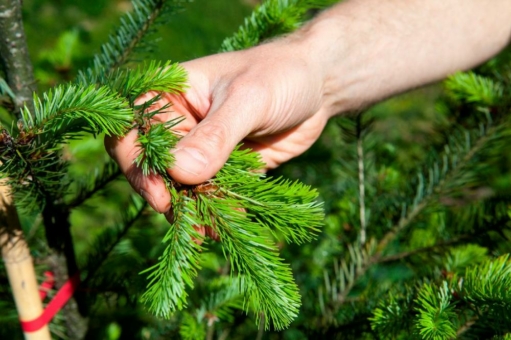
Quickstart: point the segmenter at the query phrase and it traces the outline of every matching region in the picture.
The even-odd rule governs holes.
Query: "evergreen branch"
[[[509,254],[500,257],[492,261],[486,261],[479,265],[467,269],[463,281],[462,292],[466,300],[477,303],[490,304],[511,304],[511,292],[509,288],[511,285],[511,263]]]
[[[107,184],[118,178],[122,174],[116,162],[112,161],[108,161],[105,165],[94,169],[90,178],[83,178],[75,180],[77,184],[76,194],[70,199],[68,199],[66,205],[71,209],[75,208],[83,204],[87,200],[103,189],[104,189]]]
[[[4,129],[0,144],[0,159],[2,163],[0,167],[2,174],[11,178],[10,182],[16,192],[20,192],[23,205],[27,207],[34,205],[44,206],[46,199],[51,196],[61,197],[68,184],[63,180],[65,164],[59,154],[63,144],[85,132],[96,134],[103,133],[110,135],[123,135],[132,126],[133,116],[132,111],[127,102],[105,86],[97,87],[93,85],[85,87],[73,85],[62,85],[42,95],[42,99],[34,97],[34,108],[31,112],[26,106],[22,111],[21,121],[18,125],[19,131],[13,135]]]
[[[148,307],[151,312],[160,317],[168,318],[174,311],[183,309],[187,302],[186,286],[193,288],[194,280],[200,267],[199,262],[199,253],[202,248],[194,240],[203,240],[202,236],[195,230],[194,226],[203,225],[198,218],[199,215],[193,200],[187,197],[180,196],[173,187],[171,191],[174,221],[162,241],[168,244],[158,263],[142,272],[142,274],[148,273],[149,281],[146,292],[142,295],[141,299]]]
[[[92,249],[86,257],[86,261],[82,270],[87,272],[86,276],[82,281],[82,285],[85,286],[91,281],[115,248],[126,235],[134,224],[142,215],[147,206],[146,202],[142,200],[137,196],[132,196],[129,206],[125,209],[120,222],[116,225],[109,228],[105,228],[101,234],[97,236],[90,248]]]
[[[179,139],[176,135],[169,130],[168,125],[175,125],[171,120],[169,124],[154,124],[149,126],[148,130],[144,133],[138,135],[137,142],[140,146],[140,153],[135,160],[135,164],[141,169],[144,176],[151,174],[165,173],[167,169],[173,165],[174,159],[174,155],[168,151],[174,147]]]
[[[463,334],[470,330],[470,329],[477,321],[479,317],[477,315],[469,319],[460,327],[458,329],[456,333],[456,338],[460,338]]]
[[[204,225],[209,225],[214,227],[222,242],[224,253],[228,252],[232,271],[236,271],[244,276],[245,283],[241,288],[247,296],[247,301],[245,308],[249,307],[255,311],[257,324],[260,320],[261,314],[265,316],[265,329],[269,328],[271,321],[277,330],[287,327],[297,314],[300,303],[300,297],[290,269],[278,256],[277,249],[265,233],[265,228],[249,219],[246,213],[240,210],[245,206],[241,200],[227,198],[207,198],[201,195],[198,200],[198,211],[204,218]]]
[[[177,63],[172,63],[169,61],[162,63],[158,61],[152,61],[143,63],[134,69],[119,69],[97,78],[97,82],[108,86],[117,92],[122,97],[128,98],[131,106],[134,106],[134,100],[141,95],[149,91],[156,91],[177,94],[184,92],[187,87],[186,83],[187,77],[185,69]]]
[[[179,334],[183,340],[187,340],[204,339],[206,336],[206,332],[204,331],[204,327],[202,323],[195,317],[188,313],[184,312],[182,317],[180,326],[179,330]]]
[[[473,72],[459,72],[448,78],[444,83],[447,90],[456,100],[488,106],[492,106],[498,103],[503,98],[503,85],[489,78],[478,75]]]
[[[357,262],[358,258],[352,259],[352,266],[356,266],[357,270],[350,273],[346,282],[335,301],[343,303],[353,287],[360,277],[365,274],[373,264],[378,263],[388,244],[394,240],[401,232],[409,226],[422,211],[433,203],[435,198],[456,186],[459,185],[459,181],[463,181],[463,172],[468,166],[475,156],[492,142],[501,138],[506,135],[503,131],[505,124],[498,126],[492,126],[489,124],[486,126],[482,125],[476,136],[477,140],[474,144],[470,143],[470,134],[465,133],[465,143],[457,142],[453,136],[451,149],[456,149],[460,153],[464,153],[463,157],[459,159],[457,154],[450,153],[448,149],[448,155],[444,155],[443,168],[436,164],[429,170],[429,174],[430,182],[425,185],[422,175],[419,175],[419,183],[417,187],[415,199],[413,200],[411,209],[406,209],[406,206],[403,207],[403,214],[396,225],[390,229],[378,243],[375,248],[374,253],[370,256],[365,258],[362,263]],[[347,269],[347,264],[343,264]],[[447,157],[450,154],[451,158]]]
[[[241,50],[257,45],[263,41],[278,35],[292,32],[302,25],[307,12],[312,9],[319,9],[324,8],[339,1],[331,0],[266,0],[252,12],[251,16],[245,19],[244,23],[232,37],[225,39],[222,43],[220,50],[222,52]]]
[[[113,70],[126,64],[133,53],[142,51],[148,47],[144,42],[144,38],[153,30],[155,25],[162,19],[178,11],[183,0],[132,0],[133,12],[125,14],[117,31],[110,35],[107,42],[100,47],[101,52],[95,55],[91,66],[87,69],[80,72],[77,78],[80,83],[84,84],[97,83],[97,79],[109,73]]]
[[[338,309],[342,304],[346,302],[349,293],[355,285],[359,277],[365,274],[369,267],[373,264],[371,260],[373,257],[377,245],[375,240],[371,239],[363,248],[356,245],[348,245],[349,261],[341,261],[339,266],[337,261],[334,262],[334,271],[335,275],[333,280],[330,280],[328,272],[324,271],[325,279],[324,277],[326,295],[334,304],[334,311]]]
[[[431,285],[427,284],[423,286],[416,301],[418,305],[417,310],[419,314],[416,321],[416,325],[422,337],[427,340],[446,339],[456,338],[456,329],[453,321],[456,317],[454,310],[454,305],[451,301],[452,294],[446,281],[444,281],[442,286],[438,290]]]
[[[264,314],[264,325],[266,329],[272,323],[276,329],[285,329],[297,314],[300,300],[290,269],[279,256],[270,234],[282,234],[287,240],[300,243],[311,239],[322,220],[322,206],[313,202],[318,194],[305,185],[280,179],[274,180],[264,178],[262,174],[252,171],[262,166],[259,156],[247,150],[236,149],[226,164],[210,182],[195,186],[185,186],[174,183],[159,169],[147,167],[165,178],[171,191],[174,220],[165,240],[167,247],[158,264],[149,269],[151,273],[147,291],[142,298],[153,312],[165,316],[186,304],[185,284],[193,288],[193,278],[197,275],[198,263],[197,244],[190,245],[192,238],[202,239],[193,227],[198,225],[211,227],[220,238],[225,256],[229,259],[231,271],[243,275],[238,288],[246,297],[244,308],[254,310],[257,322],[261,322]],[[149,162],[147,157],[142,157],[141,162]]]
[[[42,100],[38,97],[34,96],[34,109],[32,113],[26,106],[22,111],[22,130],[19,138],[33,138],[37,140],[36,148],[43,144],[57,145],[83,132],[89,132],[95,134],[104,133],[108,135],[123,136],[132,125],[133,118],[132,111],[125,100],[119,97],[106,86],[97,87],[93,84],[85,87],[73,85],[62,85],[43,94]],[[20,139],[20,143],[25,141]]]
[[[243,309],[243,296],[240,287],[244,286],[242,277],[237,279],[229,278],[229,282],[217,291],[210,294],[208,298],[203,301],[197,313],[197,318],[200,320],[206,320],[209,325],[221,320],[229,322],[233,322],[233,310],[239,310]]]
[[[251,171],[262,169],[260,158],[248,150],[235,150],[224,168],[210,182],[194,186],[186,186],[173,182],[165,170],[173,165],[173,157],[167,151],[177,143],[179,137],[171,129],[179,120],[170,121],[166,124],[152,124],[151,118],[169,107],[154,109],[153,104],[161,97],[157,96],[143,104],[135,105],[134,99],[144,91],[153,90],[180,93],[185,89],[184,80],[185,74],[182,68],[167,63],[163,67],[155,63],[149,65],[149,72],[139,69],[132,71],[117,71],[94,78],[101,84],[106,84],[128,100],[135,113],[135,127],[139,132],[138,141],[141,151],[135,162],[144,174],[157,173],[163,177],[171,193],[174,220],[164,240],[167,246],[158,263],[142,273],[148,273],[149,283],[141,299],[157,316],[168,317],[171,313],[184,307],[187,299],[186,286],[193,288],[193,280],[200,268],[198,258],[201,247],[191,240],[203,240],[194,227],[199,225],[213,227],[222,240],[225,254],[230,253],[231,270],[235,270],[246,277],[240,290],[246,294],[245,309],[255,309],[258,323],[262,318],[267,329],[272,322],[277,330],[286,327],[297,314],[299,303],[299,295],[290,270],[278,256],[277,250],[270,238],[270,232],[277,236],[281,234],[289,241],[300,243],[311,240],[322,223],[323,213],[321,205],[314,202],[318,194],[305,185],[280,179],[271,180]],[[247,215],[236,210],[236,208],[252,210]],[[262,263],[254,262],[255,255]]]
[[[458,148],[458,153],[464,153],[463,157],[459,159],[458,154],[452,153],[447,148],[447,153],[444,158],[441,171],[438,163],[428,170],[430,180],[427,187],[424,186],[423,176],[419,174],[419,183],[417,187],[415,200],[412,203],[412,207],[401,217],[399,221],[379,242],[375,259],[379,257],[390,242],[394,240],[399,233],[410,225],[413,221],[425,208],[429,206],[436,197],[450,189],[458,183],[456,180],[463,180],[462,174],[479,151],[487,147],[489,143],[501,137],[498,132],[502,130],[504,126],[482,126],[477,133],[477,141],[473,144],[469,143],[471,138],[467,131],[465,134],[466,142],[454,144],[453,149]],[[453,167],[449,168],[450,164]]]

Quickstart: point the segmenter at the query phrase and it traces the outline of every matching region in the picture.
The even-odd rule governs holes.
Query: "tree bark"
[[[20,119],[20,109],[27,106],[32,113],[34,109],[32,96],[36,88],[32,64],[30,58],[26,41],[22,18],[22,8],[21,0],[0,0],[0,59],[7,83],[14,94],[13,102],[16,115]],[[54,197],[48,197],[50,208],[46,207],[43,212],[45,222],[51,221],[53,223],[45,223],[45,227],[48,241],[52,253],[46,260],[53,271],[58,288],[67,281],[70,275],[76,273],[77,268],[68,220],[62,222],[62,218],[54,218],[60,214],[52,210]],[[41,304],[29,249],[23,237],[23,232],[18,225],[2,233],[3,254],[6,262],[18,263],[22,256],[25,264],[23,275],[14,276],[19,281],[13,282],[11,276],[12,272],[8,270],[14,292],[19,285],[36,289],[30,294],[23,293],[22,297],[15,297],[19,315],[21,319],[33,319],[39,315],[25,317],[21,314],[27,306]],[[72,339],[79,339],[83,338],[87,329],[87,319],[81,317],[76,301],[73,297],[63,308],[63,312],[66,322],[68,336]],[[11,200],[6,200],[5,210],[10,214],[17,213]],[[48,336],[29,339],[50,339],[48,328],[44,327]],[[10,189],[5,184],[0,189],[6,193]],[[54,226],[64,226],[59,230]],[[27,278],[32,280],[27,286]],[[62,234],[54,233],[61,230]],[[42,313],[42,306],[38,311]],[[9,218],[15,218],[8,214]]]
[[[32,258],[21,228],[16,210],[6,181],[1,181],[0,186],[0,245],[8,276],[20,320],[27,321],[34,320],[42,314],[43,306],[41,301]],[[20,110],[26,102],[31,104],[32,92],[36,89],[33,75],[32,64],[29,58],[21,15],[21,2],[17,0],[0,0],[0,60],[6,77],[7,83],[15,95],[13,99],[14,109],[18,116]],[[52,339],[47,325],[37,331],[24,333],[25,339],[30,340],[47,340]]]
[[[32,95],[36,88],[32,65],[29,55],[28,48],[26,42],[21,10],[21,0],[0,0],[0,57],[5,74],[7,83],[16,96],[13,99],[15,112],[19,118],[19,109],[26,105],[32,108]]]

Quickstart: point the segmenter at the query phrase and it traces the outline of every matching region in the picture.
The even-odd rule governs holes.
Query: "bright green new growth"
[[[186,89],[186,71],[177,64],[150,62],[133,69],[118,68],[133,60],[130,54],[147,50],[144,38],[164,15],[174,12],[182,1],[148,0],[134,0],[134,12],[124,18],[119,29],[96,55],[90,68],[80,73],[74,83],[61,85],[34,99],[35,110],[22,109],[20,124],[3,129],[0,138],[0,169],[2,176],[11,178],[10,184],[18,197],[18,205],[33,211],[56,206],[68,212],[62,198],[66,196],[70,208],[76,207],[119,174],[116,166],[107,166],[97,179],[82,185],[79,193],[71,193],[72,178],[67,171],[68,161],[61,152],[65,143],[86,133],[123,137],[130,130],[137,129],[140,153],[135,162],[144,175],[159,174],[164,178],[172,197],[173,223],[163,241],[167,248],[156,265],[148,269],[150,286],[142,298],[156,315],[168,317],[173,311],[181,309],[186,305],[187,289],[192,288],[199,269],[200,252],[204,249],[193,240],[204,240],[195,228],[199,224],[212,227],[221,238],[224,255],[230,263],[232,277],[230,286],[213,296],[202,310],[214,310],[220,315],[229,315],[229,310],[242,308],[254,313],[259,323],[262,318],[267,329],[272,323],[276,329],[284,329],[297,316],[300,303],[300,296],[289,266],[279,256],[275,238],[300,244],[312,240],[323,220],[322,206],[315,202],[317,192],[302,184],[281,179],[269,179],[256,171],[264,167],[257,155],[247,150],[235,150],[225,166],[214,179],[197,186],[183,186],[172,181],[166,171],[174,163],[170,150],[180,139],[171,129],[179,120],[154,124],[153,116],[171,109],[169,105],[157,108],[153,105],[161,98],[159,94],[143,103],[135,102],[138,97],[149,91],[179,94]],[[266,1],[257,9],[253,21],[241,27],[235,38],[245,42],[234,49],[248,47],[281,33],[289,32],[302,24],[308,10],[320,8],[334,2],[330,0],[306,1],[278,1]],[[125,220],[126,227],[142,214],[144,204]],[[121,228],[114,236],[120,239],[126,231]],[[0,91],[9,94],[9,90],[0,84]]]
[[[237,291],[245,296],[244,309],[253,311],[258,322],[263,315],[266,328],[273,324],[276,329],[284,329],[297,315],[300,304],[300,296],[289,266],[279,257],[274,238],[281,238],[298,244],[312,240],[323,220],[322,206],[315,201],[317,193],[301,183],[269,178],[258,172],[264,165],[256,154],[246,150],[236,149],[216,177],[205,183],[194,186],[185,186],[173,181],[166,172],[173,164],[174,160],[170,151],[180,139],[171,129],[182,120],[172,120],[166,123],[153,123],[152,117],[169,109],[168,105],[153,109],[153,104],[160,99],[159,94],[144,103],[134,103],[138,96],[152,89],[158,90],[169,89],[171,93],[180,93],[185,87],[185,70],[176,64],[152,62],[132,70],[116,70],[99,78],[101,85],[70,84],[61,86],[43,95],[41,99],[35,97],[35,111],[23,110],[20,132],[12,131],[13,143],[4,143],[2,157],[4,174],[27,182],[15,187],[25,192],[28,186],[33,186],[36,193],[39,187],[52,188],[51,183],[42,184],[37,182],[40,177],[60,187],[59,167],[65,166],[55,152],[65,142],[84,132],[122,136],[133,128],[137,128],[140,153],[135,162],[144,175],[157,174],[162,176],[171,194],[173,222],[163,241],[167,246],[158,263],[146,271],[149,275],[148,291],[141,298],[157,316],[167,317],[186,306],[187,287],[192,288],[199,269],[201,247],[193,239],[204,240],[194,227],[200,225],[212,227],[221,239],[224,255],[231,263],[231,274],[242,275]],[[37,164],[36,173],[32,173],[22,166],[23,161]],[[47,170],[54,172],[55,176],[41,173]],[[33,149],[40,153],[34,156]]]
[[[149,276],[148,290],[141,298],[157,316],[168,317],[175,311],[185,307],[187,298],[186,286],[192,288],[199,269],[199,255],[203,248],[192,240],[204,240],[193,226],[211,226],[220,238],[225,257],[230,261],[231,274],[243,275],[238,288],[245,296],[244,310],[254,310],[258,322],[263,314],[266,328],[272,323],[276,329],[284,329],[297,315],[300,304],[300,296],[289,267],[279,256],[273,237],[282,237],[288,242],[301,243],[311,241],[323,221],[323,212],[320,204],[315,202],[318,193],[301,183],[278,179],[271,179],[258,172],[264,165],[256,154],[247,150],[236,149],[220,172],[208,182],[194,186],[185,186],[175,182],[167,175],[166,170],[172,166],[173,159],[168,151],[177,143],[178,137],[169,130],[176,122],[172,121],[168,124],[155,124],[150,126],[146,132],[140,128],[138,140],[141,150],[136,162],[144,174],[157,173],[163,177],[171,193],[173,222],[163,241],[167,246],[158,263],[145,271]]]
[[[489,105],[487,106],[495,105],[501,98],[503,94],[503,85],[489,78],[478,75],[473,72],[467,72],[463,73],[459,72],[447,79],[445,86],[449,93],[458,100],[483,105]]]
[[[423,286],[419,293],[418,302],[420,306],[418,310],[417,322],[420,333],[423,339],[432,340],[449,338],[456,338],[456,329],[452,320],[457,316],[454,312],[454,305],[451,300],[452,296],[448,283],[444,281],[442,286],[438,289],[431,285],[427,284]]]
[[[234,35],[224,40],[220,48],[221,52],[240,50],[254,46],[267,39],[282,34],[290,33],[302,25],[307,12],[313,9],[321,9],[329,6],[339,1],[337,0],[273,0],[265,1],[255,9],[251,16],[245,19],[244,23]]]

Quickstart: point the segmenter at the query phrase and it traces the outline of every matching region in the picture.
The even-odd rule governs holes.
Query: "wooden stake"
[[[26,321],[30,321],[35,319],[41,315],[43,311],[43,306],[39,295],[39,291],[32,259],[29,249],[22,232],[17,213],[9,193],[9,187],[5,185],[5,182],[0,182],[0,243],[2,255],[20,320]],[[37,331],[24,334],[26,340],[51,340],[49,329],[47,325]]]

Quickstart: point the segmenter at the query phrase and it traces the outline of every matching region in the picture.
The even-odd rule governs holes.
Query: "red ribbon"
[[[73,295],[80,283],[80,274],[77,272],[65,282],[53,298],[47,305],[42,314],[37,318],[33,320],[27,321],[20,320],[20,322],[22,329],[25,333],[30,332],[34,332],[40,329],[49,323],[51,320]],[[47,292],[52,287],[54,282],[53,278],[53,274],[47,272],[45,275],[47,276],[47,280],[41,284],[40,296],[43,300],[46,296]]]
[[[53,287],[55,282],[53,273],[50,271],[46,271],[44,274],[46,278],[46,279],[40,286],[39,292],[41,300],[45,299],[48,293]]]

